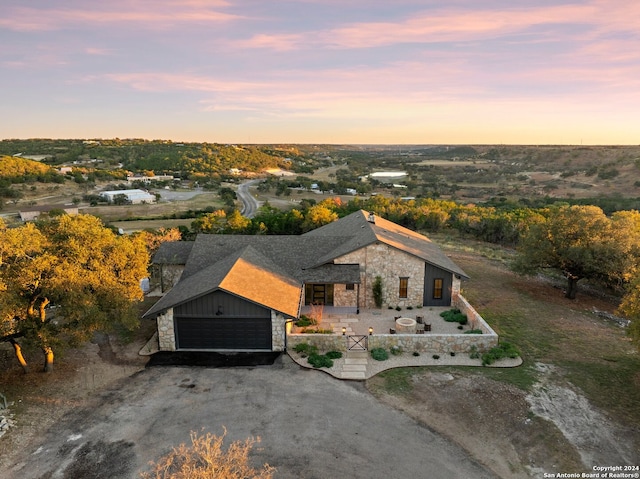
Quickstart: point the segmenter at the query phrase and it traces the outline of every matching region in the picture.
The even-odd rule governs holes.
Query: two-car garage
[[[239,351],[272,350],[272,329],[271,310],[236,296],[220,291],[216,291],[176,306],[173,314],[176,345],[176,350],[194,350]]]
[[[231,350],[235,351],[248,350],[272,350],[272,331],[270,318],[194,318],[174,316],[176,340],[176,346],[178,350]]]

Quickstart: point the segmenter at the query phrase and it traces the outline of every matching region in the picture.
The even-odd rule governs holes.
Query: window
[[[403,277],[405,278],[400,278],[399,289],[399,298],[407,298],[408,296],[408,279],[410,278]]]
[[[355,286],[352,282],[351,284],[346,284],[346,290],[350,291],[354,291],[355,290]]]
[[[443,279],[441,278],[434,279],[433,295],[433,299],[442,299],[443,297]]]

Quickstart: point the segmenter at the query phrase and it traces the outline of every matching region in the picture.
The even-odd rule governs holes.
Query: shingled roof
[[[270,259],[265,257],[250,246],[246,246],[189,276],[183,276],[179,282],[149,310],[145,313],[144,317],[149,317],[167,309],[202,296],[217,290],[222,290],[292,317],[297,316],[302,292],[302,283],[289,275]],[[275,290],[279,294],[272,294]]]
[[[154,263],[177,264],[185,265],[180,281],[143,316],[150,317],[165,310],[217,290],[222,290],[292,317],[297,316],[304,283],[360,283],[360,267],[356,264],[332,264],[335,259],[366,246],[380,242],[420,258],[426,262],[461,276],[468,276],[428,238],[392,222],[360,210],[334,222],[300,236],[224,235],[199,234],[194,242],[181,242],[163,243],[154,257]]]
[[[369,213],[364,210],[359,210],[345,217],[304,234],[302,237],[331,238],[348,235],[349,239],[340,243],[338,247],[319,257],[315,266],[330,262],[337,258],[357,250],[363,247],[380,242],[420,258],[426,262],[463,277],[468,278],[465,272],[446,256],[438,246],[425,236],[380,217]]]

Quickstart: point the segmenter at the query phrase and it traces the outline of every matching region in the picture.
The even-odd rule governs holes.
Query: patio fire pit
[[[415,334],[417,328],[415,319],[404,317],[396,319],[395,323],[396,325],[396,329],[398,333],[402,333]]]

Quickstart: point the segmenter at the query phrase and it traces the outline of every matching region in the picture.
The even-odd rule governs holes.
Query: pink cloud
[[[198,1],[178,2],[174,1],[158,2],[134,1],[136,2],[111,2],[101,3],[97,9],[89,8],[61,8],[41,9],[26,7],[17,7],[6,12],[0,18],[0,27],[16,31],[44,31],[61,29],[71,25],[103,24],[122,23],[135,23],[145,28],[167,27],[179,23],[216,23],[233,21],[243,17],[226,13],[212,8],[227,6],[228,2],[214,2]]]

